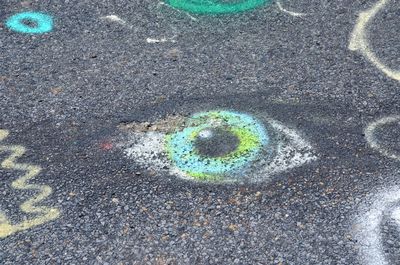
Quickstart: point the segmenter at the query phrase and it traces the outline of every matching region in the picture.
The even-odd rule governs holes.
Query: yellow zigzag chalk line
[[[368,40],[367,33],[368,24],[372,21],[379,11],[380,11],[388,4],[390,0],[380,0],[370,9],[360,13],[357,23],[351,35],[350,43],[348,48],[353,51],[359,51],[363,55],[381,71],[389,77],[396,80],[400,81],[400,71],[392,69],[386,65],[378,58],[370,47]]]
[[[21,211],[28,214],[34,214],[39,215],[32,219],[28,219],[16,224],[12,224],[5,215],[0,212],[0,238],[4,238],[13,234],[45,223],[55,219],[61,214],[57,208],[51,208],[44,206],[34,206],[49,196],[52,192],[52,188],[46,185],[31,184],[27,183],[41,172],[41,167],[39,166],[28,164],[16,163],[15,160],[22,156],[25,152],[25,148],[23,146],[9,145],[0,145],[0,152],[8,152],[12,154],[1,162],[0,166],[5,169],[10,170],[26,171],[26,174],[12,182],[11,186],[16,189],[27,190],[36,190],[40,192],[20,205]],[[7,138],[9,131],[0,129],[0,142]]]

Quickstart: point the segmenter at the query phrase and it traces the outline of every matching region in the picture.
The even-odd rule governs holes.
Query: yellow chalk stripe
[[[35,206],[49,196],[53,192],[50,186],[27,183],[37,176],[41,171],[41,167],[29,164],[16,163],[15,161],[25,153],[25,148],[22,146],[14,146],[0,145],[0,152],[8,152],[12,154],[0,163],[1,167],[8,170],[14,170],[25,171],[26,174],[12,182],[11,186],[16,189],[25,190],[37,190],[39,194],[37,194],[20,205],[21,211],[28,214],[34,214],[38,215],[37,217],[23,221],[17,224],[12,224],[4,214],[0,213],[0,238],[4,238],[17,232],[25,230],[45,223],[53,220],[59,217],[60,213],[58,209],[45,206]],[[9,132],[6,130],[0,130],[0,142],[8,136]]]
[[[382,9],[388,4],[389,0],[380,0],[370,9],[360,13],[357,23],[352,33],[349,45],[349,49],[353,51],[358,51],[362,54],[381,71],[389,77],[396,80],[400,81],[400,71],[394,70],[389,67],[382,62],[375,54],[370,47],[368,40],[367,33],[367,29],[368,25],[373,19],[377,14]]]

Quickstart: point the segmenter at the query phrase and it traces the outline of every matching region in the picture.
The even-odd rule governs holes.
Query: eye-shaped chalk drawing
[[[233,111],[221,110],[217,110],[194,114],[190,118],[180,117],[169,117],[152,125],[145,123],[135,123],[126,125],[122,127],[129,132],[129,142],[121,145],[125,150],[126,155],[144,167],[153,169],[158,172],[165,172],[195,181],[224,182],[257,182],[271,179],[272,176],[292,168],[300,166],[316,159],[312,147],[295,130],[291,129],[272,119],[268,119],[263,123],[250,115]]]
[[[357,23],[352,33],[349,45],[349,49],[353,51],[358,51],[364,56],[372,63],[381,71],[389,77],[396,80],[400,81],[400,72],[390,68],[377,57],[371,48],[369,43],[367,34],[368,26],[377,14],[388,4],[390,0],[380,0],[370,9],[360,13]]]
[[[188,12],[202,14],[212,14],[235,13],[250,10],[269,3],[271,0],[239,0],[235,1],[211,0],[167,0],[166,3],[171,6],[178,9],[184,10]]]
[[[360,258],[365,265],[384,265],[399,264],[390,262],[388,257],[385,252],[384,248],[385,238],[388,235],[382,232],[384,226],[386,231],[389,226],[394,226],[395,228],[394,233],[398,233],[400,226],[400,190],[398,186],[391,189],[379,192],[373,199],[373,201],[366,209],[362,209],[361,213],[355,221],[354,230],[357,241],[360,245]]]
[[[43,13],[37,12],[23,12],[14,15],[9,18],[6,22],[6,26],[10,29],[17,32],[31,34],[41,34],[46,33],[52,31],[53,27],[53,20],[51,16]]]

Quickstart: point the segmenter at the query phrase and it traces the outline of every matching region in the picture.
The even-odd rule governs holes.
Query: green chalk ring
[[[268,144],[269,140],[268,134],[263,125],[252,117],[246,114],[228,111],[209,111],[211,112],[200,113],[196,114],[187,120],[186,127],[166,136],[166,148],[169,158],[178,169],[194,179],[200,180],[215,181],[223,180],[224,177],[244,168],[255,159],[258,153]],[[203,129],[221,126],[228,131],[237,137],[240,143],[236,150],[230,153],[220,157],[206,157],[198,153],[194,145],[195,140]],[[213,123],[218,120],[219,126]]]

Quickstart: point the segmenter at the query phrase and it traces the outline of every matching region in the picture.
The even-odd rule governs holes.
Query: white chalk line
[[[375,54],[370,47],[368,40],[367,33],[367,28],[369,24],[374,18],[380,10],[381,11],[389,2],[389,0],[380,0],[371,8],[359,14],[359,17],[351,35],[351,36],[348,48],[352,51],[358,51],[364,56],[381,71],[386,75],[391,78],[400,81],[400,71],[394,70],[389,67],[382,62]]]
[[[146,41],[147,43],[152,44],[162,43],[169,42],[173,43],[177,42],[175,40],[175,36],[171,38],[162,38],[158,39],[154,38],[147,38]]]
[[[280,10],[281,11],[295,17],[300,17],[308,15],[305,13],[303,13],[291,11],[288,10],[283,7],[280,1],[276,1],[277,5]]]
[[[398,115],[394,115],[396,116],[391,116],[383,118],[369,124],[364,131],[365,137],[371,148],[379,152],[383,155],[390,158],[400,161],[400,156],[395,154],[394,154],[380,145],[376,139],[374,135],[374,132],[377,128],[387,124],[396,122],[400,122],[400,116]]]
[[[114,22],[117,23],[121,25],[127,26],[130,28],[132,28],[132,26],[128,24],[127,23],[127,22],[116,15],[106,15],[108,16],[103,16],[99,18],[106,21]],[[150,44],[154,44],[161,43],[170,42],[174,43],[176,42],[175,40],[176,36],[171,37],[173,38],[146,38],[146,42]]]
[[[125,20],[116,15],[109,15],[105,16],[101,16],[100,18],[101,20],[110,22],[119,24],[120,25],[124,26],[130,29],[133,29],[133,25],[128,24]]]
[[[108,16],[104,16],[100,17],[100,19],[108,21],[115,22],[122,25],[126,25],[126,21],[122,19],[116,15],[106,15]]]
[[[158,39],[152,38],[147,38],[146,41],[148,43],[161,43],[169,41],[165,38]]]

